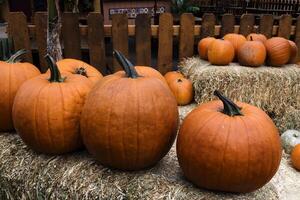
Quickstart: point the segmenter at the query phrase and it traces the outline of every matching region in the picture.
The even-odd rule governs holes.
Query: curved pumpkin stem
[[[48,54],[45,57],[45,58],[48,64],[51,74],[49,81],[52,82],[64,82],[65,78],[63,78],[62,79],[61,74],[53,58]]]
[[[239,110],[242,109],[238,106],[232,101],[226,97],[222,95],[219,91],[216,90],[214,93],[214,95],[218,97],[223,103],[224,106],[223,113],[227,115],[232,117],[235,116],[241,116],[243,115],[241,111]]]
[[[119,63],[123,68],[126,74],[129,78],[133,78],[134,79],[140,77],[135,69],[134,65],[120,52],[116,50],[114,50],[113,53],[114,56]]]
[[[20,61],[21,59],[19,58],[28,52],[28,51],[24,49],[22,49],[18,51],[9,58],[6,62],[9,63],[16,63]]]

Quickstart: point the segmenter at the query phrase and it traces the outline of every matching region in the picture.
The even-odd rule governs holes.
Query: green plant
[[[195,13],[201,10],[200,9],[198,6],[197,6],[193,4],[188,0],[172,0],[171,3],[172,3],[171,5],[171,9],[172,13],[176,14],[189,13]]]

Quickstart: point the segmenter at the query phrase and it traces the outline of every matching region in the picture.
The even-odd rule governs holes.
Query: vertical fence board
[[[278,36],[283,37],[287,39],[289,39],[291,31],[292,21],[292,16],[287,14],[280,16],[279,24],[278,35]]]
[[[89,13],[88,18],[88,43],[89,47],[90,63],[100,71],[103,75],[107,74],[106,65],[105,47],[104,32],[103,16],[99,13],[93,12],[95,13]]]
[[[273,15],[269,14],[265,14],[261,16],[260,21],[259,29],[259,33],[264,34],[267,38],[271,38],[272,36],[273,27],[274,19]]]
[[[163,74],[167,73],[168,71],[172,71],[173,65],[173,18],[171,14],[169,13],[165,13],[160,15],[159,22],[159,31],[158,42],[159,40],[158,49],[158,70]]]
[[[297,19],[295,34],[295,42],[299,50],[300,50],[300,16],[298,16]],[[300,61],[300,51],[298,51],[297,63],[298,62]]]
[[[241,17],[240,24],[240,28],[239,33],[245,36],[246,36],[253,32],[254,24],[255,24],[255,20],[254,15],[250,14],[243,14]]]
[[[76,13],[72,13],[68,12],[63,14],[62,25],[62,30],[64,49],[64,57],[69,58],[81,59],[81,45],[80,40],[79,21],[79,15]]]
[[[221,31],[220,36],[222,37],[227,34],[229,33],[233,33],[234,32],[235,18],[233,14],[224,14],[222,17],[221,27]]]
[[[183,14],[182,14],[180,19],[180,23],[179,50],[179,58],[180,60],[184,58],[193,56],[194,52],[194,31],[195,19],[192,13],[185,13]]]
[[[26,54],[25,59],[28,62],[32,62],[31,42],[30,40],[29,33],[27,25],[27,19],[23,12],[12,12],[9,14],[8,21],[8,30],[9,36],[13,39],[15,52],[16,51],[22,49],[26,49],[29,53]]]
[[[213,37],[215,34],[215,27],[216,19],[214,14],[208,14],[206,13],[203,15],[202,22],[200,37],[201,39],[206,37],[211,36]]]
[[[45,60],[44,57],[47,53],[47,12],[38,12],[34,14],[36,15],[35,16],[34,20],[36,27],[35,31],[36,35],[36,40],[39,56],[40,65],[40,69],[42,73],[46,72],[48,68]]]
[[[117,14],[112,16],[112,34],[113,48],[119,51],[125,55],[127,58],[128,56],[128,20],[126,14]],[[121,70],[123,70],[116,60],[114,58],[113,61],[113,67],[115,72]]]
[[[139,15],[138,15],[135,22],[136,26],[136,53],[136,65],[152,66],[151,65],[151,20],[150,15],[146,14],[141,14]]]

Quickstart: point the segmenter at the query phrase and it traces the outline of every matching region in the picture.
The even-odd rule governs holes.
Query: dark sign
[[[111,15],[118,14],[122,14],[126,13],[129,19],[135,19],[138,14],[151,14],[153,18],[154,14],[154,8],[152,7],[136,7],[134,8],[110,8],[109,11],[109,15],[111,19]],[[162,6],[157,8],[157,12],[158,14],[163,13],[166,11],[166,8]]]

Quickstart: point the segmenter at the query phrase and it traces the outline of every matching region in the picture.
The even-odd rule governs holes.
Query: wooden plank
[[[138,15],[135,22],[136,26],[135,34],[136,36],[136,65],[149,66],[151,66],[151,20],[150,15],[146,14],[142,14]]]
[[[159,41],[158,48],[158,57],[157,55],[158,61],[158,69],[163,75],[173,69],[173,18],[172,14],[168,13],[165,13],[160,15],[159,22],[159,28],[158,43]]]
[[[205,13],[207,14],[204,14],[202,20],[202,24],[201,28],[200,37],[201,39],[207,37],[216,35],[215,34],[215,26],[216,20],[215,15],[210,13],[209,14]]]
[[[295,37],[295,42],[299,50],[298,53],[297,63],[298,62],[300,61],[300,15],[299,17],[298,15],[296,24]]]
[[[222,37],[227,34],[229,33],[233,33],[234,32],[235,18],[233,14],[224,14],[222,17],[221,27],[221,31],[220,36]]]
[[[32,58],[31,45],[28,28],[27,25],[27,19],[23,12],[11,12],[10,14],[9,12],[8,23],[8,32],[9,36],[13,39],[15,52],[16,51],[21,49],[25,49],[30,53],[27,53],[24,60],[28,62],[32,62]]]
[[[103,75],[107,74],[106,61],[105,50],[104,29],[103,21],[103,17],[100,13],[92,12],[94,13],[89,13],[87,20],[88,20],[88,41],[90,60],[90,64],[99,70]]]
[[[241,17],[240,24],[240,28],[239,33],[245,36],[246,36],[253,32],[253,29],[255,21],[254,15],[250,14],[243,14]]]
[[[62,26],[62,32],[64,48],[64,57],[67,58],[81,59],[80,37],[79,24],[79,17],[78,13],[74,13],[66,12],[67,13],[63,13]]]
[[[287,14],[280,16],[279,24],[278,35],[278,36],[283,37],[287,39],[291,38],[290,37],[292,22],[292,16]]]
[[[264,34],[267,38],[271,38],[272,37],[272,33],[273,27],[274,19],[273,15],[269,14],[265,14],[261,16],[260,21],[259,29],[259,33]]]
[[[113,48],[119,51],[125,55],[127,58],[128,56],[128,20],[126,14],[117,14],[112,16],[112,34]],[[113,67],[114,72],[121,70],[123,70],[122,68],[116,60],[114,58]]]
[[[184,58],[193,56],[194,52],[194,31],[195,19],[192,13],[185,13],[181,15],[180,20],[180,28],[179,47],[179,58],[180,60]]]
[[[47,71],[48,67],[46,60],[45,61],[44,57],[47,53],[47,12],[36,12],[34,17],[34,21],[36,26],[35,32],[36,36],[36,41],[39,55],[40,67],[41,72],[44,73]]]

